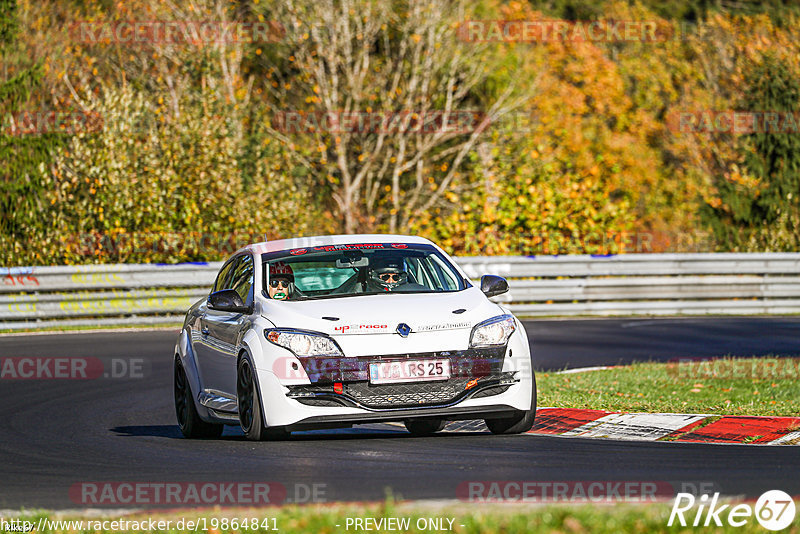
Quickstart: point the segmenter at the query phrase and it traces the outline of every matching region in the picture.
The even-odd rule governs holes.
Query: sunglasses
[[[283,279],[271,279],[269,283],[269,285],[273,288],[277,288],[281,286],[285,288],[289,288],[290,281]]]
[[[400,281],[401,273],[383,273],[379,275],[379,279],[385,282],[391,282]]]

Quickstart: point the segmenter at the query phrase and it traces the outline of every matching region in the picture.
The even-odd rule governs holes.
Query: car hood
[[[292,301],[277,302],[264,299],[262,303],[262,315],[279,327],[296,328],[319,331],[331,335],[396,334],[398,324],[405,323],[415,333],[470,328],[480,321],[503,313],[503,309],[489,300],[475,287],[458,292],[446,293],[371,295],[291,302]]]

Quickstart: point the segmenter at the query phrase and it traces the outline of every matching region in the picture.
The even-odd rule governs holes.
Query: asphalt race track
[[[534,364],[537,369],[558,369],[623,364],[639,361],[667,361],[677,358],[719,356],[728,355],[742,357],[773,355],[788,356],[800,355],[800,317],[730,317],[726,318],[604,319],[533,321],[524,321],[531,342]]]
[[[388,487],[395,496],[412,499],[456,499],[458,486],[468,481],[647,481],[669,483],[676,492],[703,483],[724,494],[756,497],[764,491],[778,488],[795,495],[800,494],[800,454],[797,447],[624,442],[525,435],[502,437],[480,432],[443,434],[427,438],[414,438],[401,429],[385,425],[295,434],[289,441],[256,443],[245,441],[237,428],[228,427],[221,440],[199,441],[182,439],[175,422],[172,394],[172,350],[176,334],[169,331],[132,331],[122,332],[0,336],[0,357],[45,357],[64,356],[144,360],[136,378],[83,380],[0,380],[2,427],[0,434],[0,509],[90,507],[70,496],[70,488],[82,482],[236,482],[275,482],[285,485],[290,500],[307,495],[305,489],[316,483],[327,500],[382,500]],[[551,369],[625,363],[637,360],[667,360],[684,356],[800,354],[800,318],[720,318],[529,321],[525,324],[533,342],[535,367]]]

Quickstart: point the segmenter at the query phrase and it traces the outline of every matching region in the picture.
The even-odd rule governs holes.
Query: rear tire
[[[535,421],[537,401],[537,392],[535,376],[532,376],[531,406],[529,410],[519,412],[518,416],[500,419],[485,419],[486,425],[493,434],[518,434],[528,432],[532,427]]]
[[[193,439],[197,438],[202,439],[219,438],[222,434],[225,425],[209,423],[200,418],[196,408],[188,379],[180,359],[176,358],[174,366],[174,395],[177,420],[181,431],[184,437]]]
[[[290,434],[284,427],[267,427],[264,422],[260,396],[256,382],[254,369],[248,357],[242,355],[237,366],[237,401],[240,425],[247,439],[254,441],[275,440],[287,439]]]
[[[444,420],[436,419],[419,419],[417,420],[408,420],[404,421],[406,429],[414,436],[428,436],[440,431],[444,428],[446,423]]]

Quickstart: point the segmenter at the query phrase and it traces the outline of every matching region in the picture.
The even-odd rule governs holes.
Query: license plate
[[[444,380],[450,378],[450,361],[446,359],[439,359],[435,360],[423,360],[389,361],[370,364],[370,384],[376,384]]]

